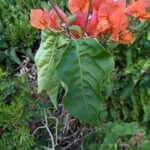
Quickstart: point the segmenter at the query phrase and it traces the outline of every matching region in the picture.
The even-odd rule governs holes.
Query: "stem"
[[[44,129],[45,127],[46,126],[41,126],[37,128],[36,129],[32,134],[32,136],[34,136],[36,132],[40,129]]]
[[[49,1],[51,5],[54,9],[57,14],[62,22],[63,23],[64,23],[63,29],[64,27],[65,34],[68,38],[72,38],[71,37],[70,31],[68,26],[61,15],[52,1],[53,0],[49,0]]]
[[[57,14],[62,22],[63,23],[65,23],[66,24],[63,18],[57,9],[55,5],[52,1],[53,0],[49,0],[49,1],[51,5],[54,9]]]
[[[90,13],[91,11],[92,4],[92,0],[89,0],[89,4],[88,13],[87,14],[85,23],[82,35],[83,37],[84,35],[85,34],[88,22]]]
[[[61,15],[57,9],[55,5],[52,1],[53,0],[49,0],[50,3],[52,7],[55,11],[59,17],[62,23],[64,23],[64,30],[66,34],[67,37],[70,38],[71,38],[71,36],[70,31],[68,26]]]
[[[35,4],[34,0],[32,0],[32,2],[35,9]]]

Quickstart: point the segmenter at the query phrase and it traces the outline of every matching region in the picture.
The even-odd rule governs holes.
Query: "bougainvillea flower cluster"
[[[63,11],[57,6],[56,5],[54,10],[54,7],[49,13],[47,9],[42,10],[40,9],[32,9],[30,15],[31,21],[31,25],[36,28],[40,29],[44,29],[46,28],[60,30],[61,28],[61,27],[58,22],[60,19],[60,18],[55,10],[56,8],[58,12],[61,16],[61,19],[62,17],[64,23],[68,24],[68,20],[67,17]]]
[[[127,8],[127,14],[135,17],[140,20],[145,20],[150,19],[150,12],[148,12],[146,8],[150,7],[150,0],[141,0],[135,1],[137,0],[132,0],[129,4]]]
[[[75,16],[73,20],[71,25],[76,25],[80,27],[82,33],[85,30],[85,32],[84,36],[87,36],[99,38],[104,35],[108,34],[110,35],[110,39],[116,42],[119,42],[123,44],[128,44],[132,42],[133,41],[133,37],[131,32],[129,31],[128,26],[128,17],[130,16],[134,17],[139,20],[146,20],[150,19],[150,12],[147,11],[147,9],[150,5],[150,0],[132,0],[127,4],[126,5],[126,0],[92,0],[91,8],[89,9],[90,4],[90,0],[68,0],[68,7],[71,13]],[[57,6],[56,5],[54,10],[54,7],[49,13],[47,9],[42,10],[38,9],[32,9],[30,14],[31,20],[31,25],[36,28],[41,29],[49,28],[50,29],[61,30],[62,20],[67,25],[68,25],[68,21],[67,17],[63,11]],[[85,29],[85,25],[86,19],[87,21],[86,30]],[[87,14],[89,13],[88,20],[87,19]],[[57,8],[57,13],[56,11]],[[59,16],[58,14],[59,11]],[[78,37],[80,36],[75,36]]]

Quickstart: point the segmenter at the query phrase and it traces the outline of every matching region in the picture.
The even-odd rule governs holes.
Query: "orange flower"
[[[132,0],[129,4],[127,8],[127,14],[141,20],[144,19],[144,20],[149,19],[150,19],[150,12],[146,11],[146,9],[150,4],[150,0],[136,0],[138,1]]]
[[[96,9],[93,9],[93,11],[91,15],[90,14],[88,22],[86,32],[89,36],[94,36],[95,38],[98,34],[96,26],[97,26],[98,22],[98,18]]]
[[[127,15],[133,16],[141,20],[144,19],[150,19],[150,12],[149,12],[145,9],[150,6],[150,0],[130,0],[130,4],[126,7],[126,0],[92,0],[92,6],[87,23],[85,34],[84,36],[89,36],[96,37],[101,36],[104,34],[109,33],[111,34],[110,39],[116,42],[119,42],[123,44],[127,44],[132,42],[133,40],[132,33],[131,33],[127,30],[128,26],[128,20]],[[44,29],[46,28],[60,30],[63,28],[61,27],[62,23],[64,23],[68,25],[68,21],[66,16],[64,12],[57,6],[56,5],[54,10],[54,7],[49,13],[47,9],[42,10],[38,9],[32,9],[30,14],[31,20],[31,25],[36,28],[40,29]],[[89,0],[68,0],[68,5],[71,12],[71,13],[75,15],[75,17],[71,25],[76,25],[80,27],[82,33],[85,27],[86,19],[89,6]],[[78,38],[80,38],[80,34],[78,31],[71,29],[70,33],[73,37]],[[56,11],[57,8],[57,13]]]
[[[79,11],[83,12],[87,12],[89,7],[89,0],[68,0],[68,6],[71,13],[74,14]]]
[[[112,31],[112,32],[116,32],[120,33],[118,32],[125,30],[127,28],[128,22],[127,17],[125,13],[126,12],[125,9],[126,9],[125,6],[125,0],[103,0],[100,4],[98,12],[98,18],[99,22],[97,28],[100,33],[104,33],[110,31],[110,27]]]
[[[120,34],[121,32],[126,30],[128,26],[128,19],[125,13],[127,12],[125,11],[126,9],[124,0],[119,0],[115,2],[114,2],[111,7],[110,10],[109,18],[108,18],[110,22],[111,26],[111,30],[112,34],[111,38],[115,41],[118,41],[119,40],[118,36],[119,32]]]
[[[100,35],[110,31],[111,26],[110,25],[110,21],[108,19],[110,12],[111,4],[111,0],[102,0],[99,2],[98,17],[98,21],[99,21],[97,26],[97,30]],[[98,2],[97,3],[98,5]]]
[[[115,42],[119,42],[119,36],[118,32],[113,31],[110,37],[110,39],[114,41]]]
[[[67,16],[65,14],[58,6],[55,6],[55,9],[54,8],[50,11],[49,16],[50,19],[49,24],[49,28],[57,29],[57,30],[61,29],[61,24],[59,23],[62,23],[61,20],[62,18],[63,23],[64,23],[68,24]],[[55,10],[56,9],[57,9],[58,13],[61,15],[61,19],[60,20],[60,15],[59,17]]]
[[[111,29],[113,33],[114,31],[118,33],[127,29],[128,25],[128,20],[126,15],[120,15],[116,16],[118,15],[114,16],[116,15],[111,15],[109,18],[110,23],[111,25]]]
[[[72,22],[72,25],[76,25],[80,27],[82,31],[83,29],[85,24],[86,18],[86,14],[82,12],[78,11],[77,13],[76,11],[75,18]]]
[[[50,28],[58,30],[62,29],[61,28],[61,24],[59,24],[60,19],[61,20],[60,18],[54,9],[53,8],[50,12],[50,14],[47,9],[42,10],[38,9],[32,9],[30,15],[31,25],[36,28],[41,29]],[[55,7],[61,16],[61,17],[63,20],[63,22],[67,24],[68,23],[67,18],[64,12],[57,6],[55,6]]]
[[[132,33],[127,30],[123,31],[122,32],[118,34],[118,33],[113,32],[111,36],[111,40],[116,41],[114,42],[119,42],[123,44],[128,44],[132,42],[133,40],[133,38]]]
[[[123,31],[120,35],[119,39],[120,43],[124,44],[128,44],[132,42],[133,40],[133,38],[132,33],[127,30],[125,31]]]
[[[103,34],[110,31],[111,27],[109,21],[106,17],[102,17],[98,19],[100,20],[99,21],[97,25],[97,29],[98,33]]]
[[[109,14],[110,10],[111,3],[110,0],[104,0],[100,3],[98,11],[98,18],[105,17],[107,18]]]
[[[31,24],[33,27],[40,29],[45,29],[48,25],[48,19],[47,21],[48,16],[47,11],[48,13],[47,9],[42,10],[40,9],[32,9],[30,14]]]
[[[94,8],[93,11],[91,15],[89,16],[88,23],[86,28],[86,32],[88,36],[92,36],[96,37],[98,33],[97,32],[97,28],[96,28],[98,21],[97,16],[97,12]],[[80,27],[82,32],[83,30],[85,25],[87,14],[86,14],[82,12],[78,11],[77,13],[76,11],[75,18],[72,22],[73,25],[76,25]]]
[[[100,5],[102,1],[103,0],[93,0],[92,3],[92,7],[96,9],[97,10],[98,10]]]

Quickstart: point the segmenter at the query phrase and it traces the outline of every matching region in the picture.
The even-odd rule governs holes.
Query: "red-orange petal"
[[[94,8],[92,13],[90,17],[89,18],[87,26],[86,32],[89,36],[93,36],[96,37],[98,33],[97,32],[97,28],[96,27],[98,23],[98,18],[96,9]]]
[[[51,28],[59,30],[61,25],[62,24],[58,24],[58,21],[60,21],[60,23],[64,23],[68,24],[67,16],[65,14],[58,6],[55,6],[55,9],[54,8],[50,11],[49,15],[49,19],[50,18],[48,27]],[[57,13],[57,12],[54,10],[57,9],[58,13],[61,15],[59,16]],[[61,19],[60,17],[61,16]],[[64,22],[61,22],[62,21]]]
[[[127,30],[125,31],[124,31],[120,34],[119,39],[120,43],[124,44],[128,44],[132,42],[133,40],[133,38],[132,33]]]
[[[100,3],[100,5],[98,11],[98,18],[104,17],[108,17],[110,11],[110,7],[111,5],[110,1],[104,0]]]
[[[114,31],[113,31],[110,37],[111,40],[115,42],[119,42],[119,36],[118,32]]]
[[[128,15],[132,16],[140,20],[145,20],[150,19],[150,13],[145,9],[150,6],[150,0],[135,0],[137,1],[133,0],[132,0],[127,7],[127,13],[126,11],[127,15]]]
[[[118,34],[121,32],[126,30],[128,26],[128,19],[126,15],[125,7],[125,3],[124,0],[119,0],[115,2],[111,5],[109,17],[108,19],[109,19],[111,25],[111,29],[113,33]],[[116,35],[113,37],[117,37]]]
[[[145,20],[150,20],[150,12],[146,12],[141,15],[141,21],[142,19]]]
[[[89,1],[87,0],[68,0],[68,6],[71,13],[74,14],[79,11],[83,12],[87,12],[88,10],[89,5]]]
[[[103,0],[93,0],[92,3],[92,7],[96,9],[97,10],[98,10],[102,1]]]
[[[31,9],[30,17],[30,21],[32,26],[38,29],[45,29],[46,27],[46,25],[44,23],[43,11],[40,9]]]
[[[77,13],[76,11],[75,18],[72,22],[72,25],[76,25],[80,27],[82,31],[83,29],[85,24],[86,18],[86,14],[82,12],[78,11]]]
[[[97,30],[99,34],[103,34],[109,31],[111,27],[109,22],[107,18],[106,17],[103,17],[99,18],[99,21],[97,25]]]

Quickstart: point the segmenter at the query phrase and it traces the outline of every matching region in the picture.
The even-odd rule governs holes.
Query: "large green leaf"
[[[48,31],[47,30],[43,31],[41,36],[42,38],[40,46],[36,54],[35,58],[35,62],[37,67],[38,79],[38,92],[40,92],[43,90],[45,90],[51,99],[54,105],[56,106],[56,102],[58,90],[60,83],[60,81],[55,72],[55,67],[61,56],[59,51],[60,51],[59,47],[58,47],[60,39],[60,34],[58,33],[53,33],[52,31]],[[64,40],[61,40],[61,48],[64,46],[66,42],[65,37]],[[64,44],[62,47],[62,43],[64,43]]]
[[[96,39],[88,38],[84,38],[76,40],[71,40],[68,45],[63,54],[62,57],[61,61],[57,67],[57,73],[60,78],[66,86],[64,87],[68,87],[67,92],[63,100],[64,105],[66,109],[70,112],[70,114],[76,117],[80,120],[93,125],[98,125],[99,115],[100,111],[104,109],[104,101],[101,95],[101,88],[103,79],[113,70],[114,65],[114,61],[110,53],[105,50],[98,42]]]

